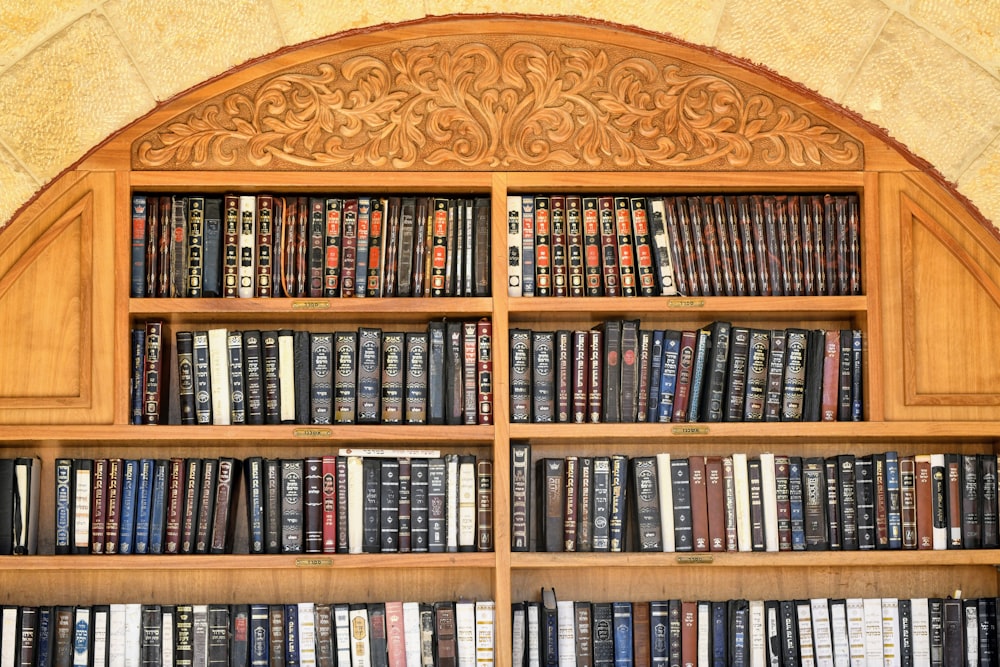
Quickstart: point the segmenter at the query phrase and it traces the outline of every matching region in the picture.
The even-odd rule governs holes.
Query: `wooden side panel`
[[[72,173],[23,214],[0,239],[0,369],[0,423],[111,423],[112,400],[114,277],[114,181],[111,175]]]
[[[882,203],[882,302],[884,323],[883,358],[886,419],[931,420],[986,420],[1000,418],[1000,367],[990,361],[995,356],[996,344],[993,333],[1000,328],[1000,245],[995,238],[927,177],[883,176]]]

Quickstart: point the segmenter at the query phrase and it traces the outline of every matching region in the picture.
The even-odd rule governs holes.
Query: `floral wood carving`
[[[461,37],[398,43],[313,61],[259,79],[204,102],[133,142],[132,161],[135,169],[401,170],[633,170],[637,168],[682,170],[753,169],[856,169],[864,167],[861,143],[799,107],[750,85],[660,54],[583,41],[528,42],[514,36],[491,35],[476,43]]]

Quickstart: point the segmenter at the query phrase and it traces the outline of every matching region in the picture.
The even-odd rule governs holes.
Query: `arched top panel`
[[[283,52],[217,79],[165,105],[132,128],[131,167],[136,170],[369,170],[589,171],[652,170],[863,170],[865,166],[865,130],[800,89],[731,59],[659,36],[582,20],[490,16],[431,20],[344,35]]]

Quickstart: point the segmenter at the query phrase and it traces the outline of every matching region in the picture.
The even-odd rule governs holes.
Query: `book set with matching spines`
[[[508,294],[513,297],[720,296],[821,296],[862,294],[859,197],[853,194],[698,194],[669,196],[565,194],[528,194],[507,196]]]
[[[631,601],[592,602],[557,598],[554,589],[542,589],[541,599],[512,603],[513,667],[616,667],[647,665],[737,667],[867,665],[925,665],[933,667],[992,666],[998,661],[997,598],[925,597],[867,597],[780,599],[683,600],[678,598]]]
[[[133,424],[295,424],[318,425],[345,424],[493,424],[492,323],[487,317],[476,320],[443,320],[430,322],[425,329],[404,331],[365,326],[345,331],[272,330],[215,328],[175,332],[172,342],[162,320],[152,320],[132,330],[131,418]]]
[[[276,459],[253,456],[247,458],[97,459],[57,459],[55,474],[55,554],[123,554],[332,553],[416,553],[493,551],[492,460],[469,454],[445,454],[432,449],[403,452],[360,450],[356,453]],[[235,544],[238,519],[246,517],[246,544]]]
[[[490,200],[484,197],[248,194],[202,195],[136,193],[132,195],[131,297],[328,298],[367,297],[482,297],[490,296]]]
[[[677,457],[667,453],[629,457],[625,455],[545,457],[532,461],[530,443],[511,443],[511,549],[515,552],[737,552],[990,549],[999,548],[997,454],[946,453],[911,455],[890,451],[859,455],[803,456],[769,453]]]
[[[489,552],[493,550],[493,460],[471,454],[442,454],[435,450],[343,452],[339,455],[308,456],[302,459],[250,457],[245,460],[248,541],[250,553],[290,553],[321,554]]]
[[[161,667],[203,665],[214,667],[367,667],[493,665],[495,661],[495,603],[490,599],[464,599],[427,602],[408,601],[243,603],[231,604],[155,604],[123,603],[76,605],[3,606],[0,610],[0,633],[3,653],[18,667],[115,667],[122,664]]]
[[[509,330],[510,419],[514,423],[631,423],[819,421],[861,421],[863,417],[863,335],[859,329],[763,329],[718,321],[690,330],[644,328],[638,319],[608,320],[588,330],[535,330],[515,327]]]

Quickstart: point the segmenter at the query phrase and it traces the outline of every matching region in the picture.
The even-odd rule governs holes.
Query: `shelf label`
[[[326,310],[331,308],[331,302],[328,300],[297,300],[292,302],[291,307],[292,310]]]
[[[710,564],[714,562],[714,557],[711,555],[685,555],[681,556],[677,556],[676,559],[679,564]]]
[[[669,308],[682,309],[692,309],[703,308],[705,305],[705,299],[693,298],[677,298],[673,299],[669,299],[667,303]]]
[[[691,425],[689,426],[674,426],[671,430],[674,435],[682,436],[685,435],[708,435],[710,432],[710,427],[702,425],[700,426]]]
[[[297,428],[293,430],[293,437],[300,438],[328,438],[332,436],[332,429],[324,428]]]
[[[331,567],[333,564],[333,558],[297,558],[295,561],[295,566],[300,568]]]

